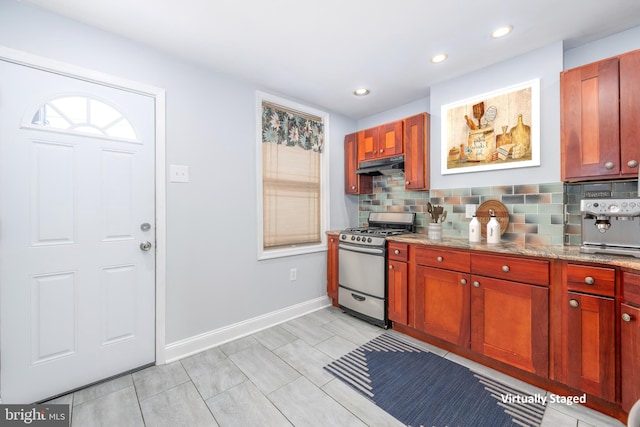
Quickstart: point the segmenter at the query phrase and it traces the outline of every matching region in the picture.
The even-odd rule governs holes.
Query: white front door
[[[155,358],[155,285],[154,98],[0,60],[0,397],[3,403],[33,403],[153,362]]]

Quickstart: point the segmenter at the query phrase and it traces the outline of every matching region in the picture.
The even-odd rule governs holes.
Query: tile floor
[[[72,427],[183,426],[193,427],[222,426],[403,426],[398,421],[325,371],[322,367],[379,335],[385,331],[349,316],[332,307],[328,307],[248,336],[163,366],[155,366],[96,385],[56,399],[54,403],[66,403],[72,406]],[[543,421],[544,427],[623,427],[622,423],[579,405],[568,406],[555,403],[548,405]],[[523,388],[523,383],[427,344],[405,337],[415,344],[467,366],[473,366],[504,381],[513,381]],[[543,391],[524,384],[534,393]]]

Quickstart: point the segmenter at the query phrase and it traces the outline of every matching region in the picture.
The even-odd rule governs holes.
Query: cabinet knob
[[[443,262],[443,257],[441,256],[439,256],[436,258],[437,262]]]
[[[356,188],[355,184],[354,186],[351,187],[352,190],[355,190]]]
[[[405,180],[405,185],[409,185],[410,183],[411,182],[407,180],[406,182]]]
[[[474,281],[473,284],[474,287],[478,288],[480,287],[480,283],[478,281]]]
[[[334,238],[331,238],[330,241],[332,243],[335,241]]]
[[[393,251],[395,252],[394,253],[395,255],[399,255],[400,253],[401,252],[397,249]]]
[[[467,284],[467,280],[463,278],[464,279],[461,279],[460,283],[462,284],[460,285],[465,285]]]
[[[384,151],[384,149],[380,149],[379,152],[381,155]]]
[[[393,265],[389,265],[388,269],[389,267],[389,270],[391,270],[393,269]]]
[[[625,322],[631,322],[632,320],[633,319],[631,315],[627,313],[623,313],[622,316],[622,320]]]
[[[377,154],[377,150],[375,150],[374,149],[373,154]]]
[[[510,271],[510,267],[507,265],[503,265],[502,267],[502,271],[506,273]]]
[[[569,305],[573,308],[575,308],[579,307],[579,304],[577,300],[573,299],[569,301]]]
[[[614,167],[614,163],[612,162],[606,162],[604,165],[605,168],[609,170],[613,169]]]
[[[638,161],[636,160],[630,160],[629,162],[628,160],[627,166],[630,168],[634,168],[638,167]]]
[[[586,276],[584,282],[589,285],[593,285],[595,282],[594,278],[590,276]]]

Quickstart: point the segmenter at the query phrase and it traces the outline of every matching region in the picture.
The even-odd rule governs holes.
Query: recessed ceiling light
[[[431,62],[436,63],[440,63],[444,61],[448,58],[448,55],[446,54],[437,54],[431,58]]]
[[[493,38],[500,38],[505,36],[509,34],[513,29],[514,28],[510,25],[505,25],[495,29],[491,34],[492,39]]]
[[[356,96],[365,96],[369,94],[370,94],[370,90],[366,88],[360,88],[355,90],[354,89],[353,94]]]

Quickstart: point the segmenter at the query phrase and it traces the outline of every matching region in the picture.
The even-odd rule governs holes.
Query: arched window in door
[[[115,108],[100,100],[88,96],[78,95],[65,95],[47,101],[39,107],[31,119],[30,126],[41,127],[60,131],[136,141],[137,137],[129,121]]]

